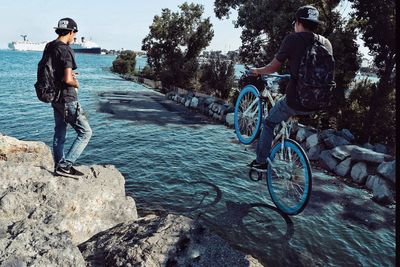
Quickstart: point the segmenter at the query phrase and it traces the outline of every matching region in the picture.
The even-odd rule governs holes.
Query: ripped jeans
[[[72,166],[81,154],[87,145],[92,135],[92,131],[87,118],[78,101],[75,101],[67,103],[51,103],[54,111],[55,129],[53,144],[53,155],[55,167],[59,165],[64,167],[68,166]],[[67,125],[69,124],[76,131],[77,135],[67,154],[64,154],[64,146],[66,139]]]

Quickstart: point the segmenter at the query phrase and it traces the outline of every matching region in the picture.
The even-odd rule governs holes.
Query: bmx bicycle
[[[268,168],[264,171],[250,167],[249,175],[250,179],[257,181],[262,180],[265,175],[269,193],[273,202],[279,210],[288,215],[296,215],[303,211],[310,199],[312,187],[312,173],[308,157],[301,146],[294,140],[290,139],[291,130],[297,123],[297,118],[292,117],[285,121],[281,122],[280,127],[272,142],[270,155],[267,159]],[[247,145],[255,141],[260,134],[262,121],[268,115],[270,110],[282,96],[274,89],[280,80],[290,79],[290,75],[269,74],[260,77],[265,84],[265,88],[261,94],[256,87],[250,84],[244,86],[239,95],[235,104],[234,119],[235,132],[240,142]]]

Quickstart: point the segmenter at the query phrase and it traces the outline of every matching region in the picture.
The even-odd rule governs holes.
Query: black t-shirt
[[[65,68],[70,68],[73,70],[77,69],[77,67],[73,50],[66,44],[56,39],[48,44],[53,46],[52,57],[52,64],[55,71],[55,76],[56,80],[60,82],[62,91],[61,96],[58,102],[66,103],[78,100],[77,93],[75,87],[69,86],[63,82],[64,72]]]
[[[297,33],[292,33],[286,36],[283,41],[278,52],[275,57],[279,62],[284,63],[287,59],[289,62],[289,69],[291,77],[288,85],[286,89],[286,94],[287,104],[292,108],[296,110],[303,111],[308,111],[299,103],[296,90],[296,80],[298,76],[298,72],[302,57],[304,56],[307,47],[312,44],[314,38],[314,34],[310,32],[299,32]],[[318,35],[318,37],[327,49],[328,51],[332,53],[332,48],[331,44],[329,40],[322,36]]]

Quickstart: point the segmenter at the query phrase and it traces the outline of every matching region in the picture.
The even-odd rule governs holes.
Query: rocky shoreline
[[[256,259],[232,248],[228,243],[203,226],[189,218],[171,214],[138,216],[134,199],[125,194],[125,180],[121,173],[112,165],[78,166],[86,175],[78,180],[52,175],[53,161],[50,149],[43,142],[23,141],[0,134],[0,266],[185,266],[189,265],[196,266],[262,266]]]
[[[321,131],[314,128],[299,124],[296,128],[292,129],[291,135],[304,149],[314,167],[318,167],[323,169],[333,175],[369,191],[373,194],[373,200],[383,205],[386,205],[395,203],[395,194],[396,176],[395,172],[396,162],[394,157],[388,154],[388,148],[380,143],[374,145],[367,143],[361,146],[353,143],[354,137],[350,131],[346,129],[342,129],[338,131],[334,129],[329,129]],[[186,90],[179,88],[175,88],[174,90],[166,94],[165,97],[183,105],[187,108],[206,115],[210,117],[215,121],[225,125],[230,128],[233,128],[234,122],[234,107],[229,103],[217,98],[200,93]],[[157,89],[161,89],[161,82],[128,75],[121,75],[122,78],[131,81],[144,84],[149,88]]]

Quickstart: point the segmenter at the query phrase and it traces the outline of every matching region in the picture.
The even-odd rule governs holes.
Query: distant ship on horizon
[[[14,41],[8,44],[8,46],[11,50],[20,51],[43,51],[47,43],[48,42],[34,42],[30,41],[27,39],[27,35],[21,35],[21,36],[25,40],[21,41]],[[79,42],[75,37],[74,43],[69,46],[74,50],[74,51],[78,53],[82,53],[101,54],[101,47],[95,43],[89,40],[86,40],[85,37],[81,37],[81,39]]]

